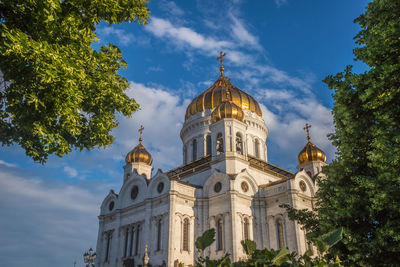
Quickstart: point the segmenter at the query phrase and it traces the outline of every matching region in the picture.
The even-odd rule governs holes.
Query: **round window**
[[[114,207],[114,201],[111,201],[109,204],[109,211],[112,211]]]
[[[243,191],[243,192],[247,192],[249,188],[247,183],[244,181],[241,183],[241,187]]]
[[[159,193],[161,193],[163,191],[164,187],[164,183],[162,182],[160,182],[157,187],[158,194]]]
[[[307,187],[306,188],[306,183],[304,181],[300,181],[299,185],[301,190],[304,192],[305,192]]]
[[[135,185],[135,187],[134,185],[131,191],[131,199],[134,200],[137,198],[138,193],[139,189],[138,186]]]
[[[222,184],[219,182],[217,182],[214,187],[214,191],[217,193],[221,191],[222,187]]]

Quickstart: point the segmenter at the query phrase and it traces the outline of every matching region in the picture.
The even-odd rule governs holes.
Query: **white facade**
[[[139,266],[143,264],[145,245],[148,245],[148,253],[151,266],[175,266],[178,261],[186,266],[193,265],[196,257],[195,241],[206,229],[216,228],[216,241],[205,253],[212,258],[220,258],[228,252],[234,262],[246,257],[240,242],[247,238],[255,241],[258,248],[277,248],[284,246],[301,254],[310,248],[304,234],[297,223],[289,220],[286,211],[279,205],[287,204],[299,209],[307,208],[312,210],[314,194],[316,190],[313,177],[319,174],[325,162],[313,161],[298,166],[300,171],[294,174],[267,162],[267,151],[266,140],[268,136],[268,130],[262,117],[246,109],[244,122],[229,117],[211,124],[211,109],[194,114],[186,120],[181,131],[181,137],[183,144],[183,165],[165,173],[159,170],[152,177],[150,166],[140,163],[128,163],[124,168],[124,184],[117,195],[112,189],[101,205],[97,249],[97,266]]]

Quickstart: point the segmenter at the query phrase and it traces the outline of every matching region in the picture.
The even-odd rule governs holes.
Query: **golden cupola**
[[[152,161],[152,157],[151,155],[145,148],[142,144],[142,133],[144,128],[143,126],[139,129],[140,135],[139,140],[139,144],[134,148],[127,154],[125,159],[126,163],[142,163],[147,165],[151,165]]]
[[[227,102],[223,102],[218,106],[214,109],[211,115],[211,123],[214,123],[222,119],[229,118],[236,119],[242,122],[244,122],[244,113],[242,109],[238,106],[230,101],[225,101]],[[227,93],[228,95],[228,90]]]
[[[326,161],[326,157],[325,153],[310,141],[309,129],[312,126],[307,123],[304,129],[307,131],[307,141],[308,141],[304,148],[301,150],[297,158],[298,161],[300,165],[308,162],[315,161],[321,161],[325,163]]]
[[[234,108],[233,104],[238,107],[243,111],[248,110],[255,113],[262,118],[262,113],[259,105],[255,99],[251,96],[231,84],[230,79],[223,75],[224,68],[223,67],[222,59],[225,53],[221,54],[218,58],[221,62],[220,70],[221,74],[220,76],[211,87],[206,90],[194,99],[189,105],[186,111],[185,120],[196,113],[204,111],[208,109],[213,109],[219,107],[222,103],[227,102],[231,102],[226,106],[232,106],[233,110]]]

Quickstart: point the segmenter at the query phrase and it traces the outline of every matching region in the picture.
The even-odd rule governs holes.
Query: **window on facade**
[[[245,218],[244,221],[244,240],[249,240],[249,222],[247,218]]]
[[[207,135],[206,140],[206,155],[210,155],[211,153],[212,144],[211,141],[211,136],[209,135]]]
[[[260,143],[258,139],[256,137],[254,144],[255,148],[254,146],[255,156],[256,158],[260,158]]]
[[[185,145],[183,148],[183,163],[186,164],[187,162],[187,148]]]
[[[218,251],[223,250],[223,226],[222,219],[219,219],[217,222],[217,249]]]
[[[236,133],[236,152],[243,155],[243,144],[242,135],[240,133]]]
[[[216,143],[216,147],[217,153],[223,153],[224,151],[224,147],[222,133],[218,133],[217,136]]]
[[[133,248],[134,233],[134,229],[132,226],[130,233],[130,250],[129,255],[132,256]]]
[[[161,232],[162,222],[161,220],[162,219],[158,220],[157,227],[157,251],[160,251],[161,249]]]
[[[138,255],[139,245],[139,241],[140,235],[139,237],[140,231],[140,227],[138,226],[136,230],[136,236],[135,251],[135,255]]]
[[[189,219],[187,218],[184,219],[183,228],[183,251],[189,251]]]
[[[110,249],[111,249],[110,245],[111,239],[111,233],[107,233],[107,237],[105,238],[107,238],[106,249],[105,261],[108,262],[109,260]]]
[[[124,257],[127,257],[128,241],[129,235],[129,228],[127,228],[125,232],[125,237],[124,252]]]
[[[283,227],[283,223],[281,219],[278,219],[276,223],[277,225],[277,238],[278,248],[283,248],[285,246],[284,243],[284,238]]]
[[[192,159],[193,161],[197,159],[197,141],[195,138],[192,143]]]

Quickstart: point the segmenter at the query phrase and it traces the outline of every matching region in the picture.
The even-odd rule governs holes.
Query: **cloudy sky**
[[[326,135],[334,131],[331,112],[333,104],[330,91],[322,81],[328,75],[342,71],[349,64],[355,64],[355,71],[363,71],[365,67],[353,61],[354,36],[360,29],[352,21],[365,10],[366,0],[343,0],[327,1],[313,0],[217,1],[211,0],[175,1],[160,0],[149,3],[151,22],[144,27],[134,24],[123,24],[111,27],[105,24],[98,25],[97,32],[100,41],[95,47],[112,42],[119,46],[129,67],[121,72],[130,82],[129,96],[133,97],[142,107],[130,118],[120,118],[120,126],[114,130],[115,142],[111,147],[90,151],[74,152],[62,158],[50,157],[45,166],[34,162],[17,146],[0,148],[0,266],[73,266],[73,261],[77,260],[77,266],[83,266],[82,254],[91,247],[95,247],[98,228],[97,217],[101,202],[111,188],[119,191],[122,181],[122,168],[125,154],[137,144],[139,126],[144,125],[144,145],[154,157],[153,168],[166,171],[180,165],[182,161],[181,146],[179,135],[187,106],[194,97],[209,87],[219,76],[217,56],[221,50],[226,52],[225,72],[233,84],[252,95],[260,103],[270,134],[267,141],[269,161],[292,171],[296,171],[296,158],[306,141],[303,127],[306,122],[312,124],[311,133],[312,141],[326,152],[329,162],[335,157],[334,150]]]

